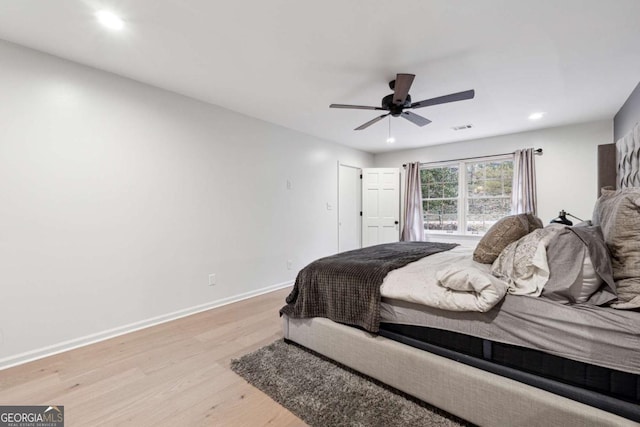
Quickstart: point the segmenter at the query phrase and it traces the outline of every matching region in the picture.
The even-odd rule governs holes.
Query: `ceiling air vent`
[[[473,127],[471,124],[466,124],[468,125],[455,126],[450,129],[454,129],[452,130],[457,131],[469,129]]]

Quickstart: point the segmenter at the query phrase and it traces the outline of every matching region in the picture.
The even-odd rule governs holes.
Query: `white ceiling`
[[[349,0],[243,0],[232,1],[198,0],[0,0],[0,38],[141,81],[312,135],[371,152],[395,150],[613,117],[640,79],[640,0]],[[410,92],[414,101],[475,88],[476,99],[413,110],[434,122],[422,128],[400,118],[391,118],[391,129],[397,141],[393,146],[386,143],[388,124],[386,119],[361,132],[352,129],[380,114],[375,111],[328,109],[330,103],[376,105],[390,91],[386,83],[398,73],[417,74]],[[124,30],[115,34],[97,25],[93,12],[107,8],[117,13],[127,22]],[[533,111],[548,112],[541,121],[531,122],[526,118]],[[455,132],[450,127],[472,123],[473,129]]]

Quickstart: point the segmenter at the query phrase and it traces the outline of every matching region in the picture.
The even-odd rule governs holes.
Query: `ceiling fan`
[[[389,82],[389,88],[395,92],[382,98],[381,107],[340,104],[331,104],[329,108],[359,109],[389,111],[389,112],[373,119],[354,129],[357,130],[362,130],[390,115],[394,117],[401,117],[421,127],[431,123],[431,120],[409,111],[403,111],[406,109],[413,109],[474,98],[475,93],[474,89],[433,98],[412,103],[409,91],[415,77],[413,74],[397,74],[396,79]]]

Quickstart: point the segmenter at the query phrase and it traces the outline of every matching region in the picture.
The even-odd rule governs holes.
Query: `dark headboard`
[[[602,187],[610,186],[616,189],[616,173],[617,169],[616,164],[616,147],[615,143],[598,145],[598,186],[597,190],[598,198],[600,195],[600,191]]]

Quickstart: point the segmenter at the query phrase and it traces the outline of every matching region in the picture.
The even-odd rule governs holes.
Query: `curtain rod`
[[[491,157],[495,157],[515,154],[515,152],[508,153],[504,153],[485,156],[479,156],[463,158],[454,159],[438,161],[430,162],[426,162],[420,163],[420,166],[439,163],[443,163],[457,161],[469,160],[487,158]],[[543,148],[539,148],[533,151],[535,155],[543,155]],[[403,168],[406,168],[406,164],[402,164]]]

